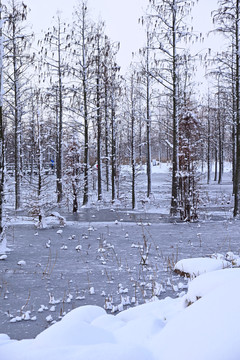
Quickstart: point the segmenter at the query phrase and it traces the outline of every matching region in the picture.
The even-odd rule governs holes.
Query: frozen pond
[[[32,338],[50,324],[46,319],[50,314],[53,321],[58,320],[61,315],[77,306],[88,304],[95,304],[101,306],[107,306],[112,312],[121,308],[120,303],[125,304],[124,308],[146,301],[156,294],[160,298],[168,296],[176,297],[183,291],[187,281],[175,275],[172,269],[177,260],[188,257],[204,256],[217,252],[224,253],[230,250],[239,253],[239,237],[240,223],[228,221],[208,221],[196,223],[161,223],[127,222],[121,221],[122,217],[131,215],[114,213],[115,221],[103,222],[70,222],[63,228],[57,227],[45,230],[38,230],[32,225],[20,225],[10,226],[8,230],[8,246],[13,250],[5,261],[0,261],[0,298],[1,306],[0,321],[1,325],[0,331],[8,334],[13,339]],[[36,316],[36,321],[24,321],[10,322],[12,317],[20,316],[30,310],[32,318]],[[17,265],[20,260],[24,260],[27,264]]]
[[[240,248],[239,243],[240,221],[232,221],[232,187],[229,173],[221,186],[214,183],[206,185],[203,179],[200,189],[199,222],[193,223],[183,223],[169,218],[170,188],[169,173],[153,173],[153,196],[150,202],[144,202],[144,189],[146,178],[143,173],[138,179],[138,210],[134,212],[130,210],[130,198],[128,178],[121,194],[121,202],[113,208],[109,206],[95,204],[89,209],[81,209],[77,217],[65,212],[67,224],[64,228],[56,225],[49,229],[37,230],[32,221],[14,221],[14,212],[9,209],[9,218],[13,220],[7,228],[8,247],[12,250],[6,260],[0,261],[0,333],[5,333],[14,339],[33,338],[53,322],[58,320],[67,312],[76,307],[87,304],[98,305],[113,313],[144,302],[157,295],[159,298],[180,296],[186,289],[187,281],[173,273],[174,263],[183,258],[206,256],[215,253],[225,253],[230,250],[238,254]],[[26,320],[22,320],[23,315]]]

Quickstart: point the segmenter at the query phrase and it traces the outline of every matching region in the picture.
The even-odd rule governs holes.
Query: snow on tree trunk
[[[104,94],[105,98],[104,101],[105,121],[105,159],[106,177],[106,187],[107,193],[109,190],[109,128],[108,109],[108,82],[107,67],[105,64],[104,71]]]
[[[111,100],[111,133],[112,137],[111,156],[111,162],[112,170],[111,175],[112,195],[112,202],[114,202],[116,197],[115,188],[116,168],[116,128],[115,109],[115,97],[114,93],[112,93]]]
[[[1,0],[0,1],[0,240],[2,240],[3,234],[3,207],[4,185],[4,140],[3,121],[3,30],[2,28],[3,24],[2,15],[2,5]]]
[[[82,29],[81,33],[82,39],[81,37],[82,45],[82,79],[83,97],[84,119],[84,175],[83,198],[83,205],[86,205],[88,203],[89,195],[89,181],[88,177],[89,165],[89,147],[88,114],[88,102],[87,95],[88,97],[87,86],[87,73],[86,52],[87,40],[85,32],[86,30],[86,5],[83,1],[82,6]]]
[[[96,96],[97,118],[97,161],[98,169],[97,167],[98,179],[98,201],[102,201],[102,168],[101,147],[101,110],[100,105],[101,107],[100,100],[101,95],[100,90],[100,79],[101,75],[100,70],[100,29],[97,29],[98,32],[96,36],[97,47],[96,62]]]
[[[134,100],[135,102],[134,95],[134,89],[133,76],[132,74],[131,81],[131,157],[132,177],[132,209],[135,209],[136,207],[136,169],[135,150],[135,111]]]
[[[208,104],[207,127],[207,182],[209,185],[211,178],[211,130],[210,113],[210,108],[209,95],[208,97]]]
[[[13,57],[13,67],[14,89],[14,129],[15,147],[15,151],[14,155],[15,159],[15,208],[17,211],[20,207],[20,200],[21,168],[21,126],[21,116],[19,86],[19,76],[17,62],[18,51],[16,43],[16,25],[14,20],[12,25]]]
[[[38,227],[43,228],[45,227],[44,211],[43,206],[42,192],[43,178],[42,180],[43,174],[43,159],[42,138],[42,125],[43,127],[42,120],[42,115],[40,112],[40,105],[39,101],[41,101],[39,98],[39,92],[36,93],[37,105],[36,113],[37,117],[37,149],[38,169],[38,190],[37,192],[38,198],[39,213],[38,217],[39,219],[38,223]]]
[[[62,83],[62,73],[61,66],[62,62],[61,57],[61,37],[60,39],[61,29],[60,18],[58,18],[58,41],[57,45],[58,61],[58,65],[57,63],[58,69],[58,102],[57,106],[59,107],[59,115],[58,119],[57,136],[58,147],[57,152],[56,161],[57,191],[57,202],[61,204],[63,194],[62,175],[62,157],[63,127],[63,104]]]
[[[150,40],[149,36],[150,36],[149,32],[147,32],[147,44],[146,65],[146,71],[147,77],[146,82],[146,111],[147,125],[146,123],[147,129],[147,197],[149,198],[151,194],[152,190],[152,180],[151,159],[151,128],[150,107],[150,82],[149,67],[149,63],[150,59],[149,58]]]
[[[172,216],[176,216],[178,209],[178,166],[179,168],[178,161],[178,141],[179,143],[178,136],[179,136],[178,131],[178,107],[177,109],[178,102],[177,85],[178,87],[177,80],[178,82],[177,75],[177,55],[176,32],[176,2],[177,1],[173,0],[172,11],[172,58],[173,86],[173,100],[172,98],[173,104],[173,146],[172,169],[172,191],[171,204],[171,208],[170,212]]]
[[[231,72],[228,76],[232,78],[232,88],[233,130],[233,153],[233,160],[233,181],[234,203],[234,208],[233,212],[234,218],[240,214],[240,202],[239,198],[240,194],[240,93],[239,95],[240,88],[239,81],[240,71],[239,67],[240,65],[239,54],[240,49],[239,36],[240,36],[239,27],[240,16],[239,11],[240,1],[238,0],[233,1],[229,0],[219,0],[219,7],[214,16],[214,21],[220,25],[218,29],[219,32],[227,35],[231,42],[231,56],[232,62],[230,66]],[[226,53],[224,56],[224,62],[226,58]]]
[[[240,203],[239,199],[240,193],[240,93],[239,95],[240,87],[239,81],[240,72],[239,65],[240,67],[240,62],[239,58],[240,56],[239,52],[240,48],[239,39],[240,34],[239,33],[239,23],[240,19],[239,8],[239,0],[236,0],[236,35],[235,40],[236,62],[236,115],[236,168],[236,176],[235,180],[236,186],[236,190],[234,196],[234,214],[235,218],[238,214],[239,216],[240,208]]]

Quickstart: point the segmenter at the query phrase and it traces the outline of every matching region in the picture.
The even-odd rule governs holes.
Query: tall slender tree
[[[103,24],[99,23],[96,29],[95,39],[96,47],[94,59],[95,61],[95,66],[96,88],[96,111],[97,133],[97,162],[98,184],[98,201],[102,201],[102,109],[101,109],[103,94],[103,86],[102,82],[103,74],[103,47],[104,47],[103,43],[104,39],[103,34]]]
[[[5,32],[6,41],[5,42],[5,57],[7,61],[6,71],[8,92],[8,98],[7,102],[10,111],[13,115],[14,119],[14,156],[15,178],[15,210],[19,209],[21,204],[21,182],[22,160],[21,146],[22,138],[22,118],[24,110],[24,89],[29,82],[29,77],[25,76],[26,72],[30,65],[32,60],[28,51],[31,41],[32,35],[26,33],[24,23],[27,17],[27,6],[22,2],[15,0],[11,0],[6,8],[6,12],[5,16],[7,20],[6,22],[7,28]]]
[[[80,117],[83,121],[84,150],[83,163],[84,167],[83,200],[83,205],[87,205],[89,198],[89,137],[90,111],[90,100],[92,91],[93,71],[93,43],[94,39],[93,32],[93,26],[89,18],[88,13],[87,2],[83,0],[79,2],[74,14],[74,20],[72,34],[73,55],[74,61],[73,60],[72,70],[74,81],[77,81],[76,89],[78,101],[78,105],[80,110]]]
[[[150,48],[151,44],[150,39],[150,33],[148,29],[147,34],[146,55],[145,67],[146,71],[146,117],[147,139],[147,197],[149,198],[152,191],[152,183],[151,156],[151,127],[150,106]]]
[[[4,139],[3,120],[3,30],[2,9],[2,4],[1,0],[0,1],[0,240],[2,240],[3,234],[3,208],[4,186]]]
[[[117,74],[120,69],[120,68],[114,60],[111,66],[111,74],[110,87],[111,97],[110,101],[111,105],[110,104],[111,112],[110,126],[111,130],[111,175],[112,197],[112,201],[113,203],[116,199],[116,193],[117,169],[117,116],[116,112],[117,106],[117,98],[119,91],[120,88],[117,77]]]
[[[131,127],[131,157],[132,177],[132,209],[136,209],[136,164],[135,145],[135,140],[136,142],[135,135],[135,131],[136,114],[135,105],[136,101],[135,94],[134,74],[133,73],[131,77],[130,92],[130,107]]]
[[[56,180],[57,202],[61,203],[63,195],[63,181],[62,177],[63,173],[63,126],[64,104],[64,76],[68,69],[68,65],[65,58],[66,52],[66,48],[68,48],[69,38],[67,31],[67,25],[61,19],[59,15],[56,16],[56,24],[46,32],[43,42],[39,42],[41,49],[43,68],[43,81],[46,82],[50,79],[49,88],[51,85],[53,91],[52,93],[56,100],[55,102],[56,120]]]
[[[216,30],[225,36],[229,40],[229,44],[232,54],[232,80],[233,102],[234,112],[233,118],[235,122],[233,126],[235,134],[233,132],[233,149],[236,149],[236,155],[234,155],[234,172],[233,177],[234,187],[233,185],[234,193],[234,209],[233,213],[234,217],[238,216],[240,212],[240,138],[240,68],[239,70],[240,62],[240,45],[239,41],[240,31],[240,0],[219,0],[219,6],[213,16],[214,23],[217,25]]]
[[[186,23],[186,16],[189,14],[193,1],[173,0],[149,0],[150,5],[149,16],[152,22],[152,35],[155,39],[155,44],[153,47],[156,52],[155,62],[157,66],[156,65],[155,71],[151,71],[151,76],[155,78],[169,93],[171,97],[172,107],[172,187],[171,208],[170,212],[174,217],[178,211],[179,171],[179,113],[180,102],[178,90],[178,84],[180,80],[179,75],[179,68],[181,65],[180,43],[187,39],[190,35],[191,37],[193,32],[189,32]],[[157,58],[157,54],[160,50],[161,57]]]

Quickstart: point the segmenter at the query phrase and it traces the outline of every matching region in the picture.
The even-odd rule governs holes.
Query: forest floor
[[[232,194],[231,173],[226,171],[221,186],[212,181],[208,186],[203,176],[199,186],[201,202],[199,206],[199,221],[191,223],[172,221],[169,217],[170,189],[170,175],[165,168],[156,167],[153,171],[153,196],[150,202],[145,202],[144,198],[146,175],[141,174],[138,179],[138,210],[132,211],[129,204],[129,188],[125,185],[121,202],[113,207],[105,204],[95,204],[88,208],[82,208],[75,217],[64,209],[57,209],[66,219],[66,224],[63,228],[57,223],[46,229],[37,229],[34,220],[24,213],[15,213],[11,208],[7,209],[7,246],[10,250],[6,259],[0,262],[0,333],[8,334],[12,339],[33,338],[51,324],[60,319],[66,313],[76,307],[87,304],[100,306],[112,313],[116,313],[128,307],[143,303],[155,296],[161,299],[167,296],[180,297],[187,288],[188,280],[173,273],[175,262],[184,258],[207,256],[217,252],[223,254],[230,250],[239,255],[239,244],[240,222],[232,219],[232,211],[233,203]]]

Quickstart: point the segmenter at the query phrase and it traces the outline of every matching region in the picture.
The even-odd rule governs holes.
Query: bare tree
[[[19,209],[21,202],[21,180],[22,158],[21,147],[22,139],[22,119],[25,99],[23,99],[24,89],[29,82],[29,77],[26,76],[26,72],[32,62],[30,54],[26,51],[29,47],[32,35],[26,34],[24,25],[27,15],[27,7],[22,1],[22,3],[15,0],[11,0],[8,8],[7,6],[5,16],[7,20],[6,22],[7,28],[5,34],[6,41],[5,44],[5,56],[8,62],[8,66],[6,66],[6,72],[8,91],[7,89],[8,97],[7,104],[8,102],[9,112],[13,114],[14,120],[14,155],[15,177],[15,210]]]
[[[111,132],[111,175],[112,197],[112,202],[114,202],[116,198],[116,181],[118,176],[117,169],[117,118],[116,114],[117,104],[117,97],[120,89],[117,77],[117,74],[120,69],[120,67],[116,64],[115,60],[111,65],[111,78],[110,83],[111,101],[110,99],[111,105],[110,104],[111,112],[110,124]]]
[[[80,111],[80,116],[83,120],[83,124],[84,130],[83,129],[84,141],[84,157],[83,161],[84,165],[83,203],[85,206],[89,200],[89,133],[90,111],[90,105],[89,101],[91,96],[91,91],[93,74],[92,63],[92,53],[93,49],[92,47],[94,38],[93,35],[93,26],[88,17],[87,1],[81,0],[83,1],[79,2],[74,14],[74,21],[72,33],[73,52],[74,62],[73,60],[72,70],[74,81],[77,81],[76,90],[78,99],[78,103]]]
[[[3,120],[3,30],[2,25],[3,27],[2,18],[2,5],[1,0],[0,1],[0,240],[2,240],[3,234],[3,208],[4,186],[4,139]]]
[[[214,22],[217,26],[216,30],[228,38],[232,54],[232,64],[231,71],[232,83],[233,101],[232,103],[234,108],[233,117],[235,124],[233,124],[233,130],[235,134],[233,132],[233,150],[236,150],[236,155],[234,155],[234,172],[233,177],[234,187],[233,185],[234,193],[234,209],[233,214],[236,218],[240,211],[240,202],[239,198],[240,194],[240,92],[240,85],[239,81],[240,71],[239,67],[240,65],[240,46],[239,41],[240,31],[239,27],[240,15],[240,0],[220,0],[218,9],[216,11],[213,16]]]
[[[62,173],[63,175],[63,132],[64,92],[64,83],[63,79],[66,72],[67,72],[68,66],[65,58],[67,45],[69,40],[69,37],[67,33],[67,25],[61,19],[59,15],[56,18],[56,25],[55,25],[45,33],[44,40],[38,43],[41,47],[41,52],[42,58],[41,58],[43,70],[42,80],[44,83],[50,81],[49,90],[55,99],[56,125],[56,179],[57,201],[59,204],[62,200],[63,194]]]
[[[157,80],[170,94],[172,103],[172,186],[171,209],[170,211],[171,215],[176,215],[178,211],[178,202],[179,180],[178,172],[179,170],[179,156],[178,152],[179,144],[179,109],[180,103],[178,95],[178,84],[180,80],[179,75],[179,67],[181,66],[180,45],[183,40],[192,35],[188,30],[185,20],[191,8],[193,1],[173,0],[150,0],[150,13],[148,15],[152,22],[152,35],[155,39],[154,49],[162,54],[159,59],[155,58],[156,67],[155,71],[151,71],[151,76]]]

